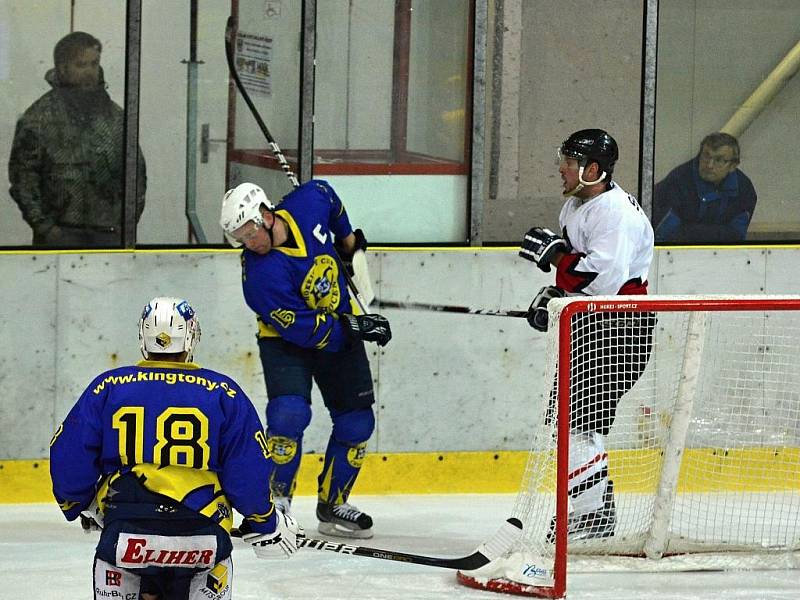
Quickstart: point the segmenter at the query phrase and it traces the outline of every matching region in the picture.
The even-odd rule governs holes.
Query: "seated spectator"
[[[757,194],[751,181],[738,167],[741,158],[737,138],[725,133],[712,133],[702,140],[698,154],[691,160],[676,167],[661,181],[655,186],[653,201],[653,219],[656,243],[663,242],[699,243],[704,242],[732,242],[744,240],[757,202]]]

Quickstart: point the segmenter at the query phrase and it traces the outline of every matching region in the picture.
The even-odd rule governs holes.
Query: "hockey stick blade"
[[[527,311],[515,310],[497,310],[451,305],[445,305],[407,301],[401,301],[383,300],[375,297],[373,305],[379,308],[390,308],[408,310],[413,310],[454,313],[504,317],[523,318],[527,317]]]
[[[467,556],[452,558],[433,557],[408,553],[352,545],[305,537],[298,537],[298,548],[306,548],[315,550],[335,552],[339,554],[365,557],[448,569],[469,571],[477,569],[498,558],[512,549],[522,533],[522,524],[517,518],[509,518],[492,538],[484,543],[474,552]],[[242,537],[241,531],[234,529],[230,532],[232,537]]]

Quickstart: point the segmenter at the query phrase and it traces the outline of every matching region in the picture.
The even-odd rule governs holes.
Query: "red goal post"
[[[535,402],[531,451],[514,511],[525,529],[518,549],[477,571],[458,573],[459,582],[472,587],[535,597],[562,598],[566,593],[567,569],[585,571],[600,569],[670,570],[800,568],[800,296],[618,296],[561,298],[550,302],[543,383]],[[614,481],[615,527],[603,537],[576,539],[570,534],[569,441],[588,421],[579,412],[587,405],[611,411],[613,422],[602,437],[608,461],[608,479]],[[614,378],[605,376],[609,368],[619,371]]]

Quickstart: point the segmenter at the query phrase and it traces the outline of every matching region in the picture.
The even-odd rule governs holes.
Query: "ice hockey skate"
[[[318,531],[323,534],[333,536],[366,539],[373,537],[372,526],[373,522],[371,517],[354,506],[348,503],[336,504],[330,504],[319,502],[316,513],[319,520]]]
[[[599,510],[568,517],[567,536],[569,541],[574,541],[610,537],[614,535],[616,524],[616,509],[613,491],[613,482],[609,479],[604,496],[604,506]],[[553,544],[555,540],[555,517],[552,518],[546,541]]]

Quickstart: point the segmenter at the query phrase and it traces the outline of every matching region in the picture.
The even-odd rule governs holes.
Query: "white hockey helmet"
[[[198,319],[194,310],[185,299],[170,297],[155,297],[145,306],[139,321],[139,337],[141,352],[145,359],[150,359],[150,354],[182,353],[187,352],[186,362],[191,362],[194,348],[200,338],[201,331]]]
[[[241,243],[233,237],[232,233],[244,225],[249,221],[253,221],[258,227],[265,226],[260,206],[264,206],[271,211],[275,208],[262,188],[252,183],[242,183],[234,188],[227,191],[223,198],[220,219],[220,224],[229,243],[234,247],[242,247]]]

